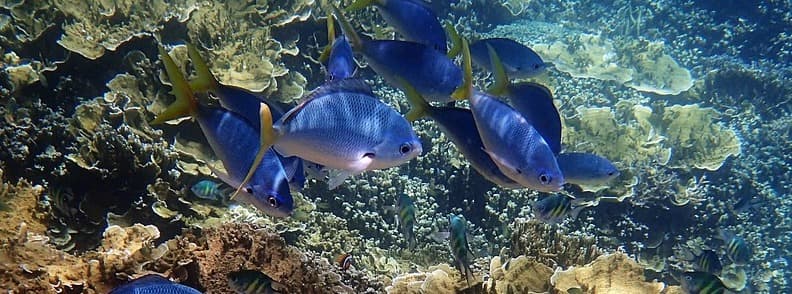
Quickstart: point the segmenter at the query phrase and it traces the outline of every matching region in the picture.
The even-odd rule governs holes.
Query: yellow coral
[[[530,293],[535,292],[539,293],[548,291],[550,278],[553,273],[552,269],[534,260],[529,259],[523,255],[509,260],[503,265],[499,256],[492,258],[490,265],[490,279],[484,282],[484,288],[487,293]]]
[[[582,267],[573,267],[566,270],[558,270],[552,275],[551,280],[552,286],[554,290],[553,293],[569,293],[568,289],[579,289],[586,293],[662,293],[666,287],[664,283],[660,282],[646,282],[643,272],[643,267],[623,253],[615,253],[601,256],[594,261]]]
[[[729,156],[738,156],[741,152],[740,142],[735,132],[714,122],[720,114],[712,108],[703,108],[696,104],[692,105],[675,105],[666,108],[663,114],[664,133],[668,138],[667,142],[673,148],[673,155],[668,165],[673,168],[694,168],[714,171],[719,169]]]

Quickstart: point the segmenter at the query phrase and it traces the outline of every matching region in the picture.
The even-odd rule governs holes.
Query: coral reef
[[[439,265],[430,267],[425,271],[414,273],[410,273],[398,276],[394,278],[391,285],[386,288],[387,293],[405,293],[409,294],[422,293],[457,293],[462,289],[467,287],[466,283],[464,279],[457,270],[453,269],[447,264],[441,264]]]
[[[702,108],[697,105],[674,105],[663,109],[663,129],[659,131],[666,137],[673,153],[667,166],[674,168],[693,168],[714,171],[718,170],[729,156],[739,156],[741,152],[740,143],[735,131],[714,123],[720,113],[711,108]]]
[[[498,256],[492,258],[490,265],[490,279],[484,282],[483,286],[485,293],[540,293],[548,291],[550,287],[550,278],[553,274],[553,269],[526,256],[521,256],[507,260],[504,264]]]
[[[552,268],[560,266],[567,267],[586,264],[599,256],[601,252],[596,245],[596,240],[592,237],[580,235],[576,236],[571,234],[560,232],[551,226],[547,225],[536,220],[517,219],[511,226],[513,227],[511,235],[510,256],[519,256],[523,255],[528,256],[542,264]]]
[[[566,270],[556,270],[551,277],[552,291],[556,293],[572,293],[570,289],[577,289],[583,293],[682,293],[676,286],[674,290],[666,289],[666,284],[659,282],[646,282],[643,273],[643,268],[623,253],[614,253],[601,256],[592,262],[582,267],[572,267]]]

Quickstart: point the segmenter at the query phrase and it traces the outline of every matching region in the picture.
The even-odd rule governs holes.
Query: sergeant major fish
[[[751,249],[744,239],[740,237],[729,231],[721,230],[719,234],[718,238],[726,242],[726,254],[729,259],[736,264],[741,265],[747,264],[751,260],[752,251]]]
[[[129,283],[119,286],[110,291],[109,294],[136,294],[140,293],[157,294],[200,294],[201,292],[193,288],[174,282],[155,274],[150,274],[133,280]]]
[[[408,41],[424,44],[444,54],[447,52],[446,35],[443,27],[440,23],[436,14],[423,0],[358,0],[346,8],[347,11],[352,11],[364,8],[370,5],[376,6],[384,19],[390,25]]]
[[[451,59],[441,52],[420,43],[394,40],[371,40],[363,41],[340,11],[333,6],[336,15],[343,31],[354,51],[358,52],[363,56],[374,71],[381,76],[390,84],[403,89],[402,79],[408,82],[426,99],[435,102],[451,102],[450,97],[462,83],[462,71]]]
[[[716,275],[720,273],[722,269],[722,265],[718,256],[715,251],[711,250],[703,250],[695,259],[696,268],[701,271],[708,272]]]
[[[280,283],[273,281],[270,277],[259,271],[253,270],[239,270],[228,274],[227,277],[229,287],[236,293],[241,294],[269,294],[280,293],[273,290],[276,288],[281,288]]]
[[[233,112],[218,108],[205,107],[197,103],[192,90],[176,65],[165,50],[160,45],[159,50],[161,59],[173,86],[173,93],[176,97],[176,101],[169,106],[150,123],[157,124],[177,118],[189,115],[196,119],[216,156],[221,159],[227,174],[215,170],[216,175],[227,184],[238,189],[241,200],[255,206],[267,214],[277,217],[285,217],[291,215],[294,207],[293,202],[285,172],[277,155],[271,150],[267,148],[263,149],[261,158],[256,158],[259,148],[259,132],[244,118]],[[250,175],[249,179],[244,181],[246,171]]]
[[[449,237],[451,250],[458,269],[465,277],[465,278],[469,286],[469,280],[474,277],[472,270],[470,268],[470,261],[468,257],[468,253],[472,254],[466,235],[466,222],[460,217],[455,215],[450,217],[449,224],[450,230]]]
[[[201,180],[193,185],[190,189],[193,193],[197,197],[202,199],[224,203],[231,191],[226,191],[221,188],[221,184],[210,180]]]
[[[470,108],[486,151],[504,174],[516,182],[526,187],[545,192],[560,191],[565,182],[552,151],[540,133],[518,112],[508,105],[485,93],[473,91],[470,54],[466,41],[463,41],[463,60],[465,68],[465,90],[461,96],[468,97],[470,101]],[[497,59],[497,54],[492,57]]]
[[[572,207],[572,198],[558,194],[553,195],[547,196],[535,202],[532,208],[535,216],[541,221],[550,224],[555,224],[563,220],[566,216],[571,215],[574,219],[584,206]]]
[[[400,114],[377,98],[362,80],[346,79],[323,85],[312,93],[301,103],[285,114],[274,126],[266,108],[263,108],[262,121],[268,121],[262,125],[262,146],[274,146],[277,151],[285,156],[297,156],[304,159],[340,171],[327,182],[331,189],[341,184],[345,178],[370,170],[383,169],[397,166],[418,156],[422,151],[421,143],[409,124]]]
[[[733,293],[728,290],[721,280],[716,276],[710,273],[704,272],[684,272],[680,282],[684,291],[690,294],[716,294]]]
[[[395,207],[387,207],[387,209],[396,213],[396,219],[399,229],[406,241],[410,250],[415,249],[416,241],[414,230],[415,220],[416,222],[415,213],[415,205],[412,199],[405,194],[401,194],[398,199]]]

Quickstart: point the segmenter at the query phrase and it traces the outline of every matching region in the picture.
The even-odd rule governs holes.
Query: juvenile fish
[[[541,221],[550,224],[555,224],[560,222],[570,214],[574,219],[583,207],[583,206],[572,208],[572,199],[566,196],[558,194],[547,196],[535,202],[532,207],[535,216]]]
[[[402,79],[407,82],[429,101],[438,102],[451,102],[451,96],[462,83],[462,71],[453,61],[442,52],[423,44],[409,41],[389,40],[362,40],[340,11],[334,7],[335,14],[341,24],[342,30],[350,43],[352,49],[364,56],[369,66],[390,84],[403,89]]]
[[[455,215],[450,217],[450,223],[449,221],[450,231],[449,237],[450,243],[450,247],[458,269],[464,276],[469,286],[469,280],[474,277],[472,270],[470,268],[470,261],[468,257],[468,253],[472,253],[469,246],[466,235],[466,222],[460,217]]]
[[[603,157],[594,154],[570,152],[558,154],[556,158],[559,166],[567,183],[584,186],[601,186],[606,185],[612,180],[620,175],[619,171],[610,161]]]
[[[174,282],[155,274],[150,274],[133,280],[129,283],[119,286],[110,291],[109,294],[136,294],[140,293],[157,294],[200,294],[201,292],[193,288]]]
[[[491,72],[493,71],[492,63],[488,51],[488,47],[493,48],[502,61],[509,76],[517,79],[534,77],[544,72],[547,66],[538,54],[528,47],[510,39],[502,38],[492,38],[479,40],[470,44],[470,48],[474,63],[483,68]]]
[[[275,291],[273,287],[276,287],[280,288],[280,284],[273,281],[270,277],[259,271],[251,270],[240,270],[228,274],[227,278],[229,287],[238,294],[267,294],[280,293]]]
[[[388,24],[394,27],[397,32],[403,36],[405,40],[423,44],[444,54],[447,52],[446,35],[443,26],[440,24],[439,19],[435,12],[423,0],[358,0],[345,9],[348,11],[352,11],[364,8],[370,5],[376,6],[382,16]]]
[[[221,160],[228,174],[216,171],[217,176],[227,184],[239,190],[239,200],[251,204],[269,215],[277,217],[285,217],[291,215],[294,207],[293,202],[285,172],[277,154],[268,148],[263,149],[261,160],[256,161],[256,157],[259,150],[259,130],[255,129],[245,118],[233,112],[218,108],[205,107],[197,103],[192,90],[174,62],[163,48],[159,47],[160,56],[173,86],[173,92],[177,100],[167,108],[154,119],[150,124],[157,124],[177,118],[189,115],[196,119],[216,156]],[[248,180],[244,181],[246,172],[251,174]]]

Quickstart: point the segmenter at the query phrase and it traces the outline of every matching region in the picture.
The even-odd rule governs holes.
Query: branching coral
[[[511,256],[516,256],[525,255],[534,258],[539,262],[549,267],[581,265],[597,258],[601,253],[597,247],[595,237],[583,236],[576,236],[559,232],[557,229],[535,220],[518,219],[512,224],[513,228],[511,235],[510,249]]]

